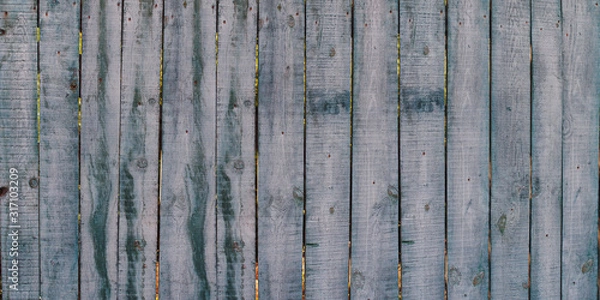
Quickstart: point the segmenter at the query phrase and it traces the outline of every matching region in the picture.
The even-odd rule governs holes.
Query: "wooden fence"
[[[598,249],[600,62],[600,8],[597,0],[161,0],[0,0],[0,171],[2,299],[442,299],[598,299]]]

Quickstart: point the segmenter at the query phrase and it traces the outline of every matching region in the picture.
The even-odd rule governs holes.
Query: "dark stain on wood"
[[[187,222],[188,230],[193,251],[192,258],[194,269],[200,285],[198,297],[202,299],[209,299],[211,293],[207,277],[205,251],[206,244],[205,243],[204,229],[206,216],[209,212],[207,203],[211,202],[208,187],[207,172],[204,162],[205,162],[204,145],[200,137],[196,137],[194,149],[197,151],[196,155],[192,160],[192,164],[186,166],[186,190],[188,197],[192,202],[191,213]],[[200,115],[200,105],[199,101],[194,101],[194,109],[196,117]],[[201,65],[200,59],[194,65]],[[199,121],[195,121],[199,126]]]
[[[234,15],[235,18],[239,20],[240,18],[244,20],[248,19],[247,18],[248,10],[248,0],[234,0],[233,2],[235,10]],[[243,26],[244,22],[240,23],[240,26]]]
[[[91,188],[95,191],[91,193],[95,206],[92,211],[90,222],[90,228],[94,250],[94,259],[96,269],[100,278],[100,299],[111,299],[111,291],[108,277],[107,264],[107,232],[106,227],[107,223],[110,198],[110,193],[112,186],[109,176],[109,157],[106,136],[102,135],[98,142],[98,148],[99,154],[96,159],[91,159],[92,163],[92,173],[91,175],[94,179],[89,181],[97,183]],[[99,106],[104,106],[101,97],[99,97]],[[106,109],[99,108],[99,115]]]
[[[232,197],[230,193],[231,189],[231,185],[230,178],[227,176],[224,165],[220,165],[217,171],[217,185],[219,204],[221,208],[223,219],[225,223],[225,243],[223,251],[225,252],[227,266],[226,270],[227,274],[226,297],[234,296],[238,294],[236,291],[235,268],[236,263],[238,262],[236,250],[234,246],[235,242],[233,236],[232,223],[234,220],[234,212],[232,204]]]
[[[145,22],[144,23],[145,28],[151,29],[150,24],[152,17],[154,9],[154,5],[153,4],[154,0],[138,0],[139,10],[143,17],[140,19]]]
[[[498,219],[497,224],[499,230],[501,234],[504,234],[506,227],[507,222],[507,218],[506,214],[502,214],[500,218]]]
[[[191,164],[186,166],[185,173],[185,177],[187,198],[191,200],[191,212],[187,221],[190,242],[193,250],[192,259],[194,270],[199,282],[199,294],[196,296],[200,299],[210,299],[211,293],[207,275],[205,251],[205,226],[206,214],[210,213],[207,205],[210,201],[208,178],[210,177],[205,163],[206,159],[206,155],[204,151],[204,142],[199,134],[193,139],[193,149],[195,149],[195,154],[192,158]],[[203,53],[201,39],[203,30],[202,21],[195,17],[193,27],[195,33],[193,37],[193,55],[192,59],[194,82],[201,82],[204,68],[202,58]],[[194,115],[194,124],[196,128],[200,128],[201,124],[200,119],[202,115],[202,107],[200,99],[203,92],[201,86],[197,84],[193,86],[193,96],[192,107]],[[201,0],[194,0],[194,9],[196,14],[200,16]]]
[[[582,265],[582,269],[581,270],[583,274],[585,274],[592,270],[594,265],[594,261],[593,259],[589,259]]]
[[[112,290],[109,282],[107,264],[107,223],[110,198],[110,192],[113,188],[109,176],[110,165],[109,158],[108,143],[106,134],[103,130],[101,135],[98,139],[98,156],[89,159],[92,163],[91,174],[88,175],[94,178],[88,181],[97,183],[91,188],[95,191],[89,194],[94,198],[92,202],[96,205],[92,210],[90,221],[90,229],[94,250],[94,260],[100,283],[99,295],[101,299],[110,299]],[[106,35],[109,28],[106,14],[102,14],[99,20],[98,49],[98,78],[108,78],[108,63],[109,59],[108,50],[109,41]],[[103,117],[107,114],[106,100],[108,87],[106,82],[98,81],[98,94],[97,98],[99,124],[105,125],[106,121]],[[106,1],[100,1],[100,11],[105,11],[106,7]]]
[[[192,251],[192,260],[195,272],[200,284],[200,294],[196,296],[201,299],[210,299],[210,290],[208,282],[206,269],[205,242],[204,230],[207,210],[207,204],[210,200],[207,178],[207,172],[204,164],[205,158],[201,140],[197,140],[195,144],[199,147],[195,147],[197,153],[192,160],[192,164],[186,166],[185,178],[187,198],[191,200],[191,213],[187,221],[187,227],[190,237]],[[199,105],[195,105],[197,109]]]
[[[443,111],[444,107],[444,93],[443,89],[431,90],[426,91],[419,89],[402,89],[401,94],[402,110],[408,113],[420,114],[421,113],[430,113],[436,111]]]
[[[136,276],[136,271],[135,267],[138,260],[138,250],[133,243],[136,239],[133,229],[135,219],[137,219],[137,210],[134,201],[135,197],[134,186],[134,179],[126,166],[122,171],[122,176],[120,181],[121,189],[121,196],[123,205],[122,208],[125,215],[127,226],[127,234],[125,247],[127,256],[127,277],[126,292],[128,297],[137,297]]]
[[[309,113],[315,115],[337,115],[341,113],[349,113],[350,101],[350,91],[344,91],[333,94],[320,90],[310,90],[307,95],[309,104]]]
[[[127,230],[125,249],[127,256],[127,278],[126,291],[127,297],[138,298],[138,286],[144,283],[138,283],[138,266],[142,266],[142,260],[145,260],[144,253],[135,246],[135,241],[140,240],[136,233],[136,221],[138,218],[138,211],[136,203],[135,182],[134,178],[131,172],[143,172],[144,168],[135,168],[130,171],[130,162],[137,162],[137,155],[144,155],[144,133],[138,129],[145,125],[145,116],[142,110],[144,107],[137,104],[142,102],[142,98],[140,90],[136,87],[134,90],[134,95],[128,118],[130,119],[129,128],[125,131],[129,133],[126,138],[130,146],[129,150],[125,157],[120,158],[126,162],[121,162],[121,176],[120,183],[122,207],[122,211],[125,215]],[[143,78],[143,74],[136,74],[136,80]]]
[[[540,183],[540,179],[538,176],[534,176],[532,179],[532,185],[531,189],[532,197],[534,197],[538,195],[542,192],[542,187]]]
[[[238,262],[244,259],[238,257],[241,251],[238,252],[239,242],[235,240],[234,233],[234,223],[235,219],[234,200],[231,194],[231,180],[227,172],[228,166],[234,164],[235,158],[241,154],[241,136],[237,130],[240,126],[236,113],[237,107],[237,97],[234,89],[230,89],[227,107],[227,111],[220,127],[223,128],[222,137],[219,143],[221,149],[218,154],[221,158],[217,170],[217,195],[218,203],[225,226],[224,231],[225,238],[223,247],[219,247],[225,252],[227,281],[225,294],[228,299],[239,294],[236,284],[236,267]]]
[[[200,82],[203,75],[203,70],[204,68],[202,59],[202,43],[201,38],[203,31],[202,20],[195,18],[194,21],[194,30],[197,34],[193,34],[193,56],[192,58],[194,82]],[[194,100],[200,99],[202,92],[201,88],[195,83],[193,90]],[[200,10],[201,6],[201,0],[195,0],[194,4],[195,14],[200,15],[201,14]],[[197,112],[196,116],[200,116],[201,111],[200,107],[194,107],[194,112]],[[179,41],[177,44],[181,44]]]
[[[304,201],[304,195],[302,190],[298,187],[294,187],[293,190],[292,194],[295,201],[297,205],[301,205]]]
[[[472,283],[473,283],[473,286],[476,286],[480,284],[485,278],[485,273],[482,271],[475,276]]]

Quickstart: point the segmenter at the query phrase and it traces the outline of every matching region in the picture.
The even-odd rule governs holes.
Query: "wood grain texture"
[[[120,155],[119,159],[120,171],[119,258],[119,298],[138,299],[156,299],[156,257],[157,245],[159,147],[160,82],[162,39],[162,21],[163,11],[162,3],[151,0],[136,1],[124,1],[123,14],[121,70],[121,90]]]
[[[120,0],[103,0],[101,1],[83,1],[82,6],[82,32],[83,36],[81,88],[80,177],[81,191],[80,206],[81,221],[80,228],[81,235],[80,258],[80,290],[82,299],[117,299],[118,226],[119,159],[120,88],[121,48],[121,13]]]
[[[302,260],[304,189],[304,17],[304,0],[270,0],[261,2],[260,9],[259,34],[258,137],[259,166],[258,175],[258,260],[259,299],[300,299],[302,295]]]
[[[488,297],[489,279],[488,233],[489,229],[489,107],[489,75],[489,0],[463,0],[448,3],[448,49],[447,130],[447,213],[448,299],[484,299]]]
[[[255,117],[256,109],[252,104],[255,100],[257,17],[258,8],[255,0],[219,0],[218,31],[217,100],[217,232],[217,297],[231,299],[245,298],[250,299],[255,297],[256,231],[255,225],[256,206]]]
[[[40,240],[41,280],[41,298],[78,299],[78,233],[79,195],[79,134],[78,130],[79,98],[79,37],[80,1],[55,2],[51,1],[40,1],[40,14],[39,19],[40,33],[39,52],[40,82]]]
[[[532,41],[532,124],[531,151],[532,169],[531,234],[530,299],[560,299],[561,271],[561,263],[562,175],[562,122],[562,91],[563,87],[562,68],[562,30],[560,1],[532,1],[531,37]]]
[[[406,299],[441,299],[444,295],[445,186],[444,124],[445,112],[444,94],[445,38],[445,9],[443,0],[401,0],[400,5],[400,149],[401,173],[400,177],[401,209],[401,251],[402,273],[402,297]]]
[[[165,1],[162,130],[162,172],[160,218],[160,299],[216,299],[216,231],[215,172],[216,60],[216,1]]]
[[[600,65],[597,58],[600,54],[600,8],[597,1],[580,1],[562,0],[563,28],[563,74],[564,78],[563,111],[563,210],[562,299],[596,299],[598,295],[598,182],[598,165],[600,86]]]
[[[0,219],[2,254],[2,295],[4,299],[38,299],[40,290],[39,273],[39,230],[38,215],[39,211],[38,164],[39,155],[38,144],[38,129],[36,103],[37,95],[37,47],[36,43],[37,1],[0,0],[0,107],[0,158],[0,181],[2,213]],[[18,279],[11,279],[13,272],[8,270],[13,267],[12,259],[18,260]],[[12,243],[16,236],[17,240],[18,246]],[[16,174],[17,178],[10,178],[11,174]],[[9,215],[11,211],[19,214]],[[10,254],[18,251],[18,254]]]
[[[352,202],[351,299],[398,299],[398,207],[399,203],[398,184],[398,87],[397,64],[398,53],[397,42],[398,18],[398,7],[396,2],[385,0],[355,3],[354,12],[353,105],[352,142]]]
[[[503,299],[526,299],[528,295],[529,280],[528,267],[529,245],[530,183],[530,112],[530,7],[528,1],[513,0],[502,3],[492,1],[491,60],[491,152],[492,174],[491,201],[491,297]]]
[[[345,0],[322,1],[312,0],[306,2],[306,138],[305,168],[306,192],[305,257],[306,261],[305,282],[307,299],[342,299],[348,297],[348,279],[350,195],[351,76],[351,26],[352,16],[351,1]]]

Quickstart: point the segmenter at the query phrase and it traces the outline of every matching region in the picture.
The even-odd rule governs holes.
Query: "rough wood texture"
[[[0,173],[1,226],[2,264],[2,296],[6,299],[38,299],[40,290],[39,279],[39,235],[38,210],[39,206],[38,169],[38,144],[36,108],[37,90],[36,86],[37,70],[37,47],[36,43],[37,1],[0,0],[0,128]],[[12,279],[13,259],[17,259],[18,282]],[[16,237],[18,245],[12,245]],[[13,234],[17,231],[18,236]]]
[[[302,253],[304,186],[304,35],[304,0],[270,1],[261,1],[259,27],[258,145],[259,152],[258,189],[258,261],[259,299],[300,299],[302,295]]]
[[[531,282],[530,293],[531,299],[560,299],[561,271],[561,259],[562,159],[562,125],[560,121],[562,117],[562,39],[560,1],[551,0],[532,1],[532,36],[532,134],[531,141],[532,179],[531,224],[530,251],[531,255],[530,278]]]
[[[398,297],[398,207],[399,203],[398,182],[398,93],[397,56],[398,5],[394,1],[379,0],[356,3],[354,10],[353,106],[352,147],[352,200],[351,299],[393,299]]]
[[[562,39],[564,48],[563,57],[564,92],[563,98],[563,225],[562,274],[562,299],[596,299],[598,295],[597,283],[598,269],[598,166],[600,87],[600,65],[597,58],[600,57],[600,8],[597,1],[582,1],[562,0],[563,32]]]
[[[163,96],[162,123],[162,176],[160,216],[160,299],[216,299],[216,262],[215,151],[216,46],[215,42],[216,26],[216,2],[195,0],[191,1],[165,1]]]
[[[530,192],[530,29],[530,7],[528,1],[513,0],[505,2],[492,1],[491,72],[491,152],[492,174],[491,201],[491,297],[502,299],[526,299],[528,295],[529,279],[528,275]]]
[[[450,2],[448,8],[448,43],[447,138],[447,213],[448,299],[487,299],[489,286],[488,243],[489,217],[489,83],[489,0],[462,0]]]
[[[444,124],[445,110],[444,96],[445,16],[444,0],[400,0],[400,92],[401,104],[400,108],[401,214],[401,252],[402,274],[402,296],[406,299],[442,299],[444,295],[445,186]]]
[[[82,9],[82,27],[83,37],[81,87],[81,129],[80,162],[81,206],[80,289],[82,299],[117,299],[117,265],[119,166],[119,130],[120,100],[121,8],[118,0],[103,0],[101,1],[84,1]]]
[[[351,85],[351,23],[352,17],[351,2],[347,0],[324,1],[311,0],[306,3],[306,123],[306,162],[305,166],[306,174],[306,195],[305,253],[306,261],[305,282],[307,299],[342,299],[348,297],[348,284],[350,181]]]
[[[119,226],[119,298],[138,299],[154,299],[156,295],[156,256],[157,244],[159,144],[160,78],[162,39],[162,4],[151,0],[140,1],[132,0],[123,2],[122,54],[121,89],[120,157],[120,203]]]
[[[219,2],[218,30],[217,102],[217,219],[217,297],[231,299],[245,298],[250,299],[255,297],[256,233],[255,223],[256,205],[255,116],[256,109],[253,104],[255,99],[257,17],[258,8],[255,0],[226,0]]]
[[[79,198],[79,134],[78,130],[79,96],[79,35],[80,5],[79,1],[40,1],[40,14],[39,19],[40,33],[39,52],[40,78],[40,240],[41,280],[41,298],[78,299],[78,228]]]

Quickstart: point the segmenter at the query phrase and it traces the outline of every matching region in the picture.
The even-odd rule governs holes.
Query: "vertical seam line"
[[[493,175],[492,156],[492,105],[492,60],[493,51],[492,47],[493,29],[492,27],[493,23],[493,0],[490,0],[488,9],[489,13],[489,17],[488,26],[489,30],[488,35],[489,35],[488,54],[488,90],[488,140],[488,268],[489,272],[488,281],[488,299],[491,299],[492,285],[492,241],[492,216],[491,212],[492,208],[492,179]]]
[[[354,0],[351,0],[350,7],[351,11],[350,34],[351,51],[350,58],[350,99],[350,118],[349,122],[350,127],[349,146],[349,199],[348,246],[348,300],[352,299],[351,298],[352,265],[352,237],[353,193],[353,152],[354,108],[353,106],[354,102],[354,43],[355,15],[355,4]]]
[[[163,95],[164,91],[163,84],[164,58],[164,51],[165,21],[165,0],[161,0],[162,7],[161,18],[161,43],[160,62],[159,85],[159,99],[158,103],[159,107],[158,134],[158,160],[159,164],[158,169],[158,184],[157,207],[157,227],[156,257],[155,274],[156,278],[155,287],[155,299],[160,300],[160,235],[161,211],[162,189],[162,183],[163,179],[162,174],[162,157],[163,135]]]
[[[307,112],[306,108],[307,100],[307,54],[306,50],[307,42],[306,38],[307,36],[307,0],[303,0],[304,34],[303,64],[303,142],[303,198],[302,243],[302,272],[301,276],[302,286],[302,300],[306,300],[306,207],[307,198],[306,193],[306,150],[307,146],[306,142],[307,132]]]

